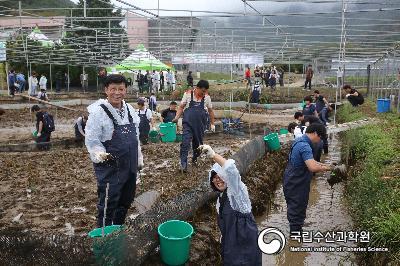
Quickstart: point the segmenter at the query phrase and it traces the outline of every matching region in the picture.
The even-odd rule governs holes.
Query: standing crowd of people
[[[282,87],[284,86],[284,70],[280,68],[278,70],[275,66],[267,67],[262,67],[256,66],[254,70],[252,75],[250,67],[247,67],[245,71],[245,79],[247,87],[251,87],[253,85],[253,81],[254,79],[254,83],[258,81],[258,83],[262,86],[266,88],[270,87],[273,90],[277,89],[276,88],[277,83],[278,84]]]
[[[8,74],[8,83],[9,95],[14,96],[16,92],[21,94],[27,91],[28,95],[33,97],[37,97],[43,100],[48,99],[46,94],[46,97],[42,96],[47,91],[48,85],[48,80],[45,73],[38,74],[36,71],[32,71],[30,75],[26,81],[25,76],[22,72],[16,73],[15,70],[10,70]],[[60,92],[64,81],[65,88],[69,87],[69,77],[67,73],[63,75],[61,71],[57,71],[55,76],[56,92]]]
[[[173,91],[176,89],[176,85],[177,71],[172,71],[168,68],[166,71],[162,70],[158,71],[154,69],[151,73],[148,69],[144,74],[140,69],[136,75],[136,80],[138,87],[139,92],[142,93],[146,91],[156,93],[163,91]]]

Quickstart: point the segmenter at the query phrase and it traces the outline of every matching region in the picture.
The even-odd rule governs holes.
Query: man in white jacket
[[[139,139],[139,126],[140,120],[133,107],[124,101],[127,91],[127,80],[121,75],[108,75],[105,81],[105,92],[107,95],[107,100],[101,99],[92,104],[88,107],[89,115],[85,130],[85,143],[94,166],[98,189],[98,218],[97,222],[99,227],[105,226],[113,224],[118,225],[124,224],[127,213],[134,198],[136,186],[137,171],[143,169],[143,156],[141,150]],[[106,213],[104,213],[106,192],[108,186],[108,196]]]
[[[40,90],[41,89],[45,89],[46,91],[47,85],[47,79],[44,73],[43,72],[39,81]]]

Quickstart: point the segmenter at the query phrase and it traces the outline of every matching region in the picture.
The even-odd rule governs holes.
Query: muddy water
[[[286,204],[281,184],[276,191],[274,200],[270,211],[265,215],[257,219],[260,230],[267,227],[274,227],[279,229],[285,234],[287,241],[285,249],[279,255],[269,255],[263,254],[263,265],[355,265],[355,254],[348,252],[291,252],[289,247],[337,247],[341,246],[356,247],[354,242],[325,243],[323,238],[320,243],[300,243],[289,239],[289,225],[287,219]],[[352,222],[343,199],[343,194],[344,188],[342,183],[336,184],[332,190],[326,180],[329,176],[329,172],[322,174],[317,174],[312,181],[306,219],[303,231],[319,231],[323,233],[335,231],[354,231]],[[322,157],[322,161],[326,163],[338,162],[340,159],[340,143],[335,135],[330,140],[329,154]]]

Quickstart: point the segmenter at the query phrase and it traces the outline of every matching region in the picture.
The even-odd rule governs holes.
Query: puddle
[[[356,261],[355,254],[350,252],[291,252],[289,247],[337,247],[341,246],[356,247],[356,242],[347,242],[325,243],[323,238],[320,243],[315,242],[299,244],[297,241],[289,240],[289,225],[287,219],[286,204],[282,188],[281,184],[276,191],[274,201],[271,205],[270,212],[256,219],[260,230],[267,227],[274,227],[280,229],[285,235],[288,241],[284,250],[279,255],[269,255],[263,254],[263,265],[355,265]],[[305,223],[303,231],[318,231],[323,233],[335,231],[353,231],[353,224],[350,217],[343,199],[343,195],[344,187],[343,183],[336,184],[332,190],[326,180],[329,176],[330,173],[318,174],[312,179],[309,201]],[[336,136],[333,135],[329,142],[329,153],[327,156],[323,155],[322,161],[326,163],[337,162],[340,160],[340,144]]]

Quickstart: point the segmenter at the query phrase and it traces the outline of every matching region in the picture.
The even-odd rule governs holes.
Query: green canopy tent
[[[162,70],[171,69],[171,67],[163,63],[152,55],[142,44],[139,44],[133,53],[126,58],[118,64],[107,68],[107,72],[112,73],[120,73],[118,72],[124,73],[129,72],[127,73],[132,73],[137,70]]]

